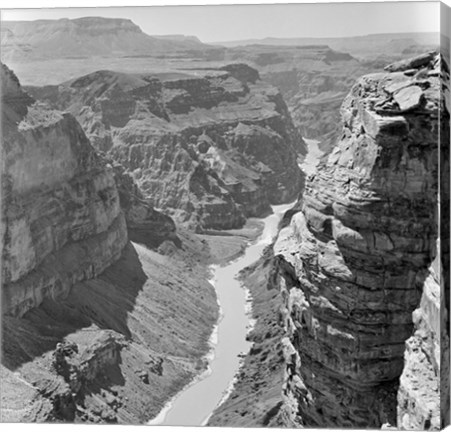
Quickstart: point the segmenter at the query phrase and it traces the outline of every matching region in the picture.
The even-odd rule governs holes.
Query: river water
[[[246,292],[236,277],[240,271],[259,259],[265,247],[271,243],[276,235],[279,222],[284,214],[293,204],[272,206],[273,214],[263,219],[264,227],[262,233],[256,242],[247,247],[245,254],[225,266],[217,266],[213,268],[214,277],[212,282],[215,287],[220,308],[221,316],[212,336],[213,349],[210,353],[208,371],[199,377],[166,405],[157,417],[149,422],[150,425],[192,426],[199,426],[205,424],[212,412],[225,398],[231,390],[234,378],[240,366],[240,359],[239,354],[248,352],[251,346],[250,342],[246,341],[246,336],[252,324],[249,314],[249,302],[246,302]]]
[[[200,426],[205,424],[214,410],[230,393],[233,387],[235,377],[240,367],[240,354],[247,354],[252,344],[246,340],[246,336],[253,324],[251,316],[249,293],[236,278],[239,272],[259,259],[265,247],[271,243],[277,234],[278,225],[283,215],[294,203],[285,205],[272,206],[273,214],[261,220],[264,224],[262,233],[255,243],[249,245],[243,255],[225,266],[214,266],[212,283],[215,287],[220,308],[220,319],[212,334],[210,341],[212,348],[207,357],[209,364],[208,370],[198,377],[189,385],[172,399],[155,418],[147,424],[151,425],[190,426]],[[311,139],[304,139],[308,148],[308,153],[299,165],[306,175],[312,174],[315,170],[322,152],[319,148],[319,141]]]
[[[319,160],[323,153],[320,149],[319,146],[320,141],[317,140],[304,138],[305,143],[306,142],[308,150],[307,154],[303,161],[299,165],[300,167],[307,176],[314,173],[316,171],[316,167],[319,162]]]

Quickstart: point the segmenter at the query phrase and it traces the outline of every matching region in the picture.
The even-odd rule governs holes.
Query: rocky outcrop
[[[439,382],[440,376],[441,353],[445,354],[449,349],[449,343],[440,340],[441,315],[440,308],[445,307],[445,302],[440,300],[441,296],[440,282],[443,278],[440,267],[439,250],[436,258],[423,285],[423,292],[419,306],[413,313],[413,321],[415,328],[415,332],[406,342],[406,349],[404,355],[404,368],[400,380],[400,385],[398,395],[397,423],[400,428],[407,430],[427,430],[432,429],[437,430],[441,429],[440,392],[440,387],[446,383]]]
[[[390,39],[394,46],[379,46],[383,51],[377,52],[379,43],[386,45],[386,34],[380,38],[355,38],[361,40],[357,43],[359,55],[355,56],[353,48],[355,41],[352,37],[346,40],[332,39],[304,40],[288,39],[284,40],[268,39],[255,44],[248,44],[228,49],[225,58],[236,61],[246,61],[258,68],[261,78],[279,88],[290,110],[294,122],[304,138],[321,139],[334,132],[340,121],[340,108],[344,99],[357,79],[363,75],[379,71],[390,62],[410,56],[396,48],[396,44],[404,44],[404,40],[395,35]],[[423,49],[434,49],[439,43],[435,43],[432,47]],[[368,53],[371,53],[371,58],[366,58]]]
[[[157,248],[164,242],[168,241],[177,243],[179,240],[176,233],[176,226],[173,220],[168,216],[155,210],[144,197],[142,193],[130,174],[126,172],[123,166],[111,160],[116,184],[118,191],[120,204],[125,216],[129,239],[134,242],[145,244],[149,248]]]
[[[269,205],[286,202],[296,197],[302,182],[301,173],[296,163],[297,155],[303,148],[303,142],[292,122],[286,106],[278,90],[261,81],[257,71],[244,64],[234,64],[217,69],[199,70],[196,74],[176,73],[137,75],[100,71],[60,85],[27,89],[35,97],[74,114],[95,146],[123,165],[132,176],[147,199],[157,208],[163,208],[181,224],[198,230],[235,228],[241,226],[247,216],[257,216],[269,211]]]
[[[61,386],[70,392],[67,397],[69,402],[66,408],[71,415],[65,415],[67,420],[74,420],[77,399],[82,399],[84,394],[89,392],[89,386],[95,383],[105,372],[109,368],[116,368],[121,361],[120,350],[127,345],[124,337],[110,330],[101,330],[94,334],[91,340],[79,338],[78,343],[71,341],[59,342],[52,354],[52,361],[51,368],[64,384]],[[111,393],[106,399],[109,407],[99,413],[104,422],[117,423],[117,417],[115,412],[123,403]]]
[[[17,79],[7,67],[2,66],[2,124],[3,140],[2,175],[2,313],[19,316],[39,304],[47,297],[56,298],[66,295],[75,282],[94,277],[118,259],[127,241],[126,228],[112,169],[107,167],[96,154],[75,118],[70,114],[45,109],[32,101],[21,89]]]
[[[400,386],[398,394],[398,426],[404,429],[426,430],[431,429],[442,429],[449,424],[450,373],[449,297],[449,267],[449,181],[450,177],[449,166],[449,144],[450,140],[449,117],[450,108],[449,101],[449,69],[444,60],[441,72],[442,84],[441,91],[444,105],[441,109],[439,142],[441,143],[439,159],[440,169],[439,173],[440,189],[439,200],[440,206],[439,210],[440,220],[435,259],[431,264],[424,282],[420,304],[413,314],[414,334],[406,341],[405,362],[404,369],[400,379]],[[433,59],[433,53],[418,55],[410,61],[399,62],[388,67],[387,70],[406,71],[412,74],[412,67],[420,68],[428,65]],[[435,76],[435,71],[430,75]]]
[[[183,242],[183,248],[176,248],[171,256],[160,254],[143,246],[129,243],[118,260],[97,277],[77,283],[66,297],[55,301],[47,297],[39,307],[31,309],[22,317],[2,316],[2,388],[1,401],[2,421],[29,422],[69,421],[93,423],[145,423],[159,412],[166,402],[192,380],[206,366],[202,359],[209,349],[208,340],[213,325],[217,319],[217,308],[214,290],[207,282],[207,275],[201,261],[206,253],[204,244],[193,236],[179,232]]]
[[[318,139],[335,130],[336,126],[340,120],[340,105],[357,78],[365,74],[375,71],[378,67],[371,63],[364,63],[345,52],[338,52],[323,44],[309,44],[305,41],[297,46],[280,46],[265,44],[248,45],[232,48],[227,51],[226,57],[235,61],[241,61],[246,60],[257,67],[263,79],[279,88],[290,110],[294,122],[303,137],[308,138]]]
[[[440,381],[438,343],[440,338],[439,319],[440,294],[438,265],[431,265],[437,255],[438,221],[439,150],[448,155],[446,139],[438,149],[440,128],[449,118],[441,88],[442,78],[449,78],[448,68],[438,55],[430,55],[428,61],[387,68],[394,71],[364,76],[354,86],[342,105],[342,135],[335,148],[308,179],[299,212],[293,215],[290,224],[281,231],[275,249],[278,260],[286,335],[284,342],[285,365],[283,418],[286,424],[329,427],[380,427],[386,423],[400,427],[435,429],[440,428]]]

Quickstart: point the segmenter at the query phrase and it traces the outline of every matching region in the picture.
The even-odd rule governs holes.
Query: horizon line
[[[130,18],[95,16],[94,15],[75,18],[70,18],[64,17],[55,19],[49,18],[45,18],[26,20],[13,20],[3,19],[0,13],[0,23],[4,22],[15,23],[29,23],[43,21],[54,22],[63,20],[74,21],[89,18],[99,18],[107,20],[119,20],[130,21],[135,25],[145,34],[151,37],[166,36],[173,36],[178,35],[187,37],[191,36],[195,37],[203,43],[206,44],[212,44],[231,43],[255,41],[263,41],[267,39],[284,40],[307,39],[347,39],[359,37],[363,37],[384,35],[421,34],[440,34],[440,31],[421,31],[387,32],[383,32],[360,34],[356,34],[348,36],[291,36],[287,37],[275,36],[267,36],[254,38],[218,40],[205,42],[198,36],[196,34],[178,33],[151,34],[146,32]],[[99,7],[107,10],[110,7]],[[43,9],[41,8],[26,8],[29,9]],[[9,8],[9,10],[13,10],[16,8]],[[69,8],[73,10],[77,8]],[[159,7],[157,6],[149,6],[152,7]],[[94,7],[91,9],[98,9]],[[124,6],[126,9],[128,6]]]

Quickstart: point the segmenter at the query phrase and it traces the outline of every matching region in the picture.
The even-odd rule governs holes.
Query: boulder
[[[418,107],[423,99],[423,90],[418,86],[413,85],[404,88],[394,93],[393,98],[397,103],[401,111],[407,111]]]
[[[391,64],[385,67],[384,69],[389,72],[394,72],[405,71],[410,74],[412,70],[417,70],[422,67],[428,66],[434,60],[436,56],[436,52],[427,53],[421,54],[415,57],[399,61]]]

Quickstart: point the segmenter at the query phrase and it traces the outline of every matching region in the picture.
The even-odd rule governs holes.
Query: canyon
[[[214,47],[187,36],[150,37],[129,20],[87,19],[11,23],[2,29],[2,60],[17,67],[28,85],[22,85],[11,67],[1,64],[2,130],[2,197],[0,238],[2,245],[2,308],[1,421],[17,422],[158,423],[171,407],[167,424],[182,424],[187,411],[196,425],[252,427],[350,427],[439,431],[449,419],[449,289],[449,61],[434,50],[410,57],[436,41],[431,35],[422,39],[369,38],[382,53],[390,44],[394,50],[376,59],[359,57],[368,40],[339,41],[279,45],[277,39],[245,46]],[[61,60],[68,64],[46,77],[37,69],[35,81],[26,81],[36,64],[50,69]],[[206,400],[212,407],[196,412],[184,401]],[[83,42],[72,48],[67,32]],[[222,375],[221,362],[227,361],[227,376]],[[229,340],[215,342],[216,331]],[[60,42],[64,50],[50,49]]]
[[[180,224],[187,228],[199,231],[229,229],[242,227],[248,217],[259,216],[270,211],[270,205],[294,200],[302,186],[303,177],[296,162],[299,153],[305,152],[304,143],[292,121],[285,103],[278,90],[262,81],[256,70],[244,64],[235,63],[217,69],[197,70],[190,73],[175,73],[138,75],[99,71],[56,86],[26,87],[29,94],[53,107],[71,112],[79,121],[93,145],[126,168],[148,200],[157,208],[162,208]]]
[[[2,323],[4,334],[2,345],[2,421],[67,421],[97,423],[142,423],[156,415],[166,402],[206,369],[210,332],[219,315],[216,295],[209,281],[209,264],[226,262],[241,254],[247,242],[258,236],[259,225],[246,220],[251,214],[270,212],[270,203],[293,199],[304,179],[295,161],[303,145],[278,91],[259,80],[257,71],[242,64],[215,71],[215,78],[177,77],[167,82],[164,95],[162,81],[102,71],[75,81],[74,104],[62,112],[64,98],[46,99],[49,88],[23,90],[14,72],[2,65],[2,120],[4,138],[2,176]],[[112,136],[111,140],[133,132],[130,141],[139,141],[141,131],[156,132],[157,142],[149,142],[150,151],[159,146],[160,155],[152,163],[164,165],[175,155],[165,141],[172,139],[181,157],[160,184],[177,193],[179,177],[191,187],[206,186],[206,202],[225,199],[240,212],[239,222],[225,220],[234,231],[224,232],[220,217],[204,225],[187,224],[176,212],[174,219],[154,208],[158,198],[174,199],[165,191],[149,193],[131,168],[138,148],[126,140],[108,150],[103,129],[97,136],[99,122]],[[192,145],[186,147],[183,132],[191,126]],[[185,178],[175,169],[184,165],[193,178]],[[97,94],[90,106],[83,105],[92,95]],[[94,115],[84,117],[82,113],[93,109]],[[210,183],[219,182],[221,187],[208,188]],[[204,189],[193,190],[203,199]],[[107,89],[102,81],[113,81]],[[210,151],[206,163],[201,157]],[[173,136],[165,135],[173,127]]]
[[[196,37],[179,35],[155,36],[147,35],[131,20],[91,18],[71,20],[41,20],[34,22],[5,22],[1,29],[2,58],[19,76],[23,84],[36,86],[55,85],[100,70],[108,70],[126,73],[142,73],[150,70],[162,73],[169,71],[191,74],[194,69],[220,68],[230,63],[243,62],[258,70],[263,81],[278,87],[302,136],[306,138],[319,139],[335,133],[340,120],[340,105],[356,79],[365,74],[376,72],[389,63],[444,46],[438,33],[392,33],[343,38],[270,38],[209,44],[202,43]]]
[[[387,66],[387,71],[362,77],[342,104],[342,136],[333,150],[321,157],[314,142],[306,140],[312,160],[320,160],[316,170],[302,167],[307,176],[305,190],[300,200],[286,215],[275,243],[267,249],[261,259],[241,275],[253,294],[256,325],[250,336],[253,346],[246,358],[230,397],[215,411],[208,424],[214,426],[226,425],[269,427],[353,427],[400,428],[408,430],[438,430],[448,423],[449,415],[449,312],[446,305],[449,290],[449,247],[442,242],[449,231],[449,69],[446,61],[432,53]],[[422,87],[420,98],[416,87],[419,80]],[[251,406],[247,403],[251,396],[256,402]]]
[[[11,70],[2,65],[2,123],[4,140],[2,166],[2,378],[1,421],[71,421],[139,423],[156,414],[167,398],[179,390],[205,367],[202,357],[208,350],[207,340],[218,313],[214,290],[208,282],[208,242],[183,229],[178,229],[170,218],[158,212],[136,191],[137,187],[121,168],[108,163],[94,150],[79,124],[71,114],[48,109],[25,93]],[[129,242],[136,235],[142,244]]]

